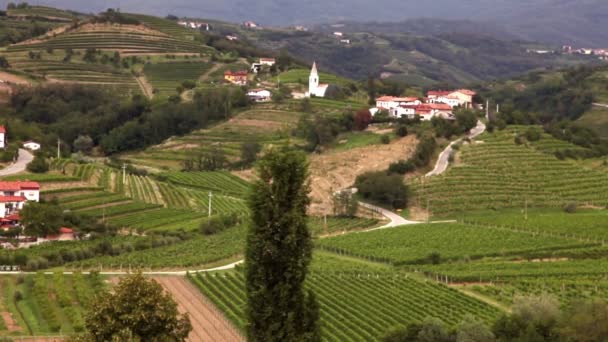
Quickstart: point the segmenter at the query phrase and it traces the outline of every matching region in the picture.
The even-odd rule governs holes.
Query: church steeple
[[[309,78],[309,94],[312,95],[316,95],[317,93],[317,89],[319,85],[319,77],[316,65],[316,62],[313,62],[313,64]]]

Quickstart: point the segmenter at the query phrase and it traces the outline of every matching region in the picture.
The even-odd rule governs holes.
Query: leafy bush
[[[395,208],[405,208],[407,204],[408,187],[403,183],[403,177],[397,174],[388,174],[385,172],[369,172],[362,175],[358,176],[355,182],[355,186],[358,188],[359,192],[365,199],[369,199],[375,202]]]
[[[415,167],[414,163],[410,160],[400,160],[400,161],[390,164],[389,169],[388,168],[389,173],[405,174],[414,171],[416,167]]]
[[[531,142],[540,140],[541,138],[541,133],[538,129],[534,127],[529,127],[525,133],[525,135],[526,139]]]
[[[398,125],[395,129],[395,134],[400,137],[404,137],[408,135],[408,130],[406,125]]]
[[[33,173],[44,173],[48,171],[49,169],[49,165],[45,157],[41,154],[37,154],[33,160],[32,162],[27,165],[27,170]]]
[[[390,136],[385,134],[381,136],[380,140],[382,144],[389,144],[391,139],[390,140]]]
[[[577,204],[573,202],[569,202],[571,203],[567,203],[563,208],[564,212],[569,213],[575,213],[577,210]]]

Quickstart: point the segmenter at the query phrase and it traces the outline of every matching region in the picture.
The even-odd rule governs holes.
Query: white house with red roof
[[[23,143],[23,147],[32,151],[36,151],[40,149],[41,147],[42,146],[38,143],[30,140]]]
[[[6,141],[6,130],[5,126],[1,125],[0,126],[0,148],[5,150],[7,142]]]
[[[325,97],[325,94],[329,86],[328,84],[319,84],[320,80],[319,75],[317,69],[316,62],[313,62],[313,64],[309,78],[309,89],[305,96],[306,97],[313,97],[311,96],[320,97]]]
[[[473,99],[476,94],[474,91],[466,89],[459,89],[455,91],[443,91],[445,90],[431,91],[427,92],[427,103],[442,103],[450,105],[452,108],[457,107],[471,108],[474,103]]]
[[[251,89],[246,94],[249,99],[255,102],[267,102],[271,100],[272,96],[271,92],[269,90],[263,89]]]
[[[272,66],[276,64],[276,59],[274,58],[260,58],[259,60],[259,64],[268,66]]]
[[[40,186],[38,182],[22,181],[0,181],[0,218],[5,218],[16,213],[23,208],[24,204],[28,201],[33,201],[38,202],[40,197]]]
[[[383,96],[376,99],[376,107],[382,110],[388,110],[395,109],[401,106],[413,106],[420,105],[422,102],[418,98],[414,97],[401,97],[387,96]]]

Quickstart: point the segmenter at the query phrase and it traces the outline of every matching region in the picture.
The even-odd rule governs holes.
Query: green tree
[[[464,317],[464,318],[462,323],[458,326],[456,338],[456,342],[492,342],[496,341],[494,334],[491,331],[488,326],[485,325],[484,322],[479,320],[472,316],[468,315]]]
[[[87,333],[81,337],[82,341],[184,341],[192,329],[188,314],[179,315],[177,305],[170,295],[164,292],[163,288],[154,280],[147,279],[141,274],[134,274],[123,279],[114,287],[112,292],[103,292],[98,295],[87,312],[85,322]]]
[[[87,154],[90,153],[94,145],[93,139],[89,136],[85,135],[86,136],[80,135],[79,135],[77,139],[76,138],[73,144],[73,146],[75,151],[80,152]]]
[[[353,196],[352,192],[348,190],[342,190],[344,191],[339,191],[333,195],[334,215],[338,216],[347,217],[355,217],[358,210],[358,203],[357,199]]]
[[[27,170],[33,173],[44,173],[48,171],[49,169],[49,165],[45,157],[42,153],[37,153],[32,161],[26,166]]]
[[[241,162],[246,166],[250,165],[256,161],[258,153],[261,151],[261,146],[258,142],[254,141],[249,141],[242,144],[241,150]]]
[[[51,234],[57,234],[60,228],[64,224],[62,210],[58,205],[54,204],[39,203],[30,201],[26,203],[24,207],[20,212],[21,222],[24,227],[24,231],[26,235],[43,237]]]
[[[608,341],[608,314],[608,304],[605,300],[599,299],[595,299],[585,302],[577,302],[573,303],[562,319],[560,333],[566,340],[571,341],[591,342],[594,341]]]
[[[361,175],[356,178],[355,185],[358,189],[360,194],[365,198],[383,205],[391,206],[394,208],[405,208],[407,204],[407,198],[408,190],[403,181],[403,176],[396,174],[389,174],[382,172],[369,172]]]
[[[308,166],[304,153],[285,149],[269,151],[258,163],[258,173],[259,179],[254,185],[248,202],[251,210],[251,225],[248,232],[246,251],[246,267],[247,313],[248,319],[247,332],[248,340],[253,342],[292,341],[319,341],[318,308],[314,295],[310,292],[306,294],[303,287],[311,259],[312,247],[311,236],[307,226],[306,209],[310,202],[309,197]]]
[[[0,56],[0,68],[4,68],[5,69],[10,67],[10,65],[8,61],[5,56]]]

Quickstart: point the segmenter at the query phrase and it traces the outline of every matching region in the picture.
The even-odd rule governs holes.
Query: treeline
[[[8,114],[26,122],[38,124],[45,133],[58,136],[71,149],[78,136],[90,136],[95,145],[107,154],[142,148],[158,143],[171,136],[184,134],[205,126],[212,121],[230,118],[234,108],[247,106],[249,102],[243,90],[239,88],[230,88],[212,89],[195,93],[193,101],[188,103],[178,103],[172,102],[154,105],[140,94],[126,99],[109,90],[96,87],[88,87],[80,85],[47,85],[39,87],[19,89],[11,98],[11,106],[14,112]]]
[[[503,315],[491,326],[471,316],[466,316],[460,324],[454,327],[448,327],[442,320],[435,318],[430,318],[411,324],[406,328],[397,329],[387,334],[381,341],[385,342],[457,342],[464,341],[491,342],[529,341],[548,342],[583,341],[608,341],[608,326],[606,322],[608,315],[608,302],[603,299],[594,299],[575,301],[571,303],[563,309],[557,299],[550,295],[545,294],[540,296],[520,297],[515,297],[512,313]]]

